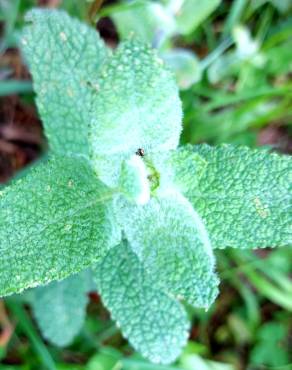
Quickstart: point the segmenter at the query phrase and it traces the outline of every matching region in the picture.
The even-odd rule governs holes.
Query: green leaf
[[[291,10],[292,6],[291,0],[269,0],[269,2],[275,6],[278,10],[279,12],[284,13],[289,12],[287,11]]]
[[[291,367],[289,365],[288,330],[288,325],[284,322],[278,322],[270,321],[270,322],[263,324],[259,329],[256,334],[257,338],[257,342],[253,348],[251,352],[251,357],[250,361],[253,366],[257,365],[262,366],[274,367],[283,369]]]
[[[105,156],[109,158],[119,154],[117,160],[120,164],[124,155],[132,156],[139,148],[143,148],[146,152],[156,152],[176,148],[179,140],[181,129],[182,110],[177,88],[174,77],[165,67],[155,51],[150,48],[131,39],[119,46],[114,55],[102,69],[100,77],[93,85],[98,86],[99,93],[95,100],[94,115],[95,119],[91,120],[90,135],[92,157],[97,173],[102,176],[104,166],[99,164]]]
[[[147,274],[140,263],[137,257],[125,242],[111,250],[108,254],[98,265],[96,274],[99,292],[101,293],[102,299],[111,312],[113,319],[117,321],[117,325],[121,328],[124,336],[128,339],[135,349],[139,351],[144,356],[156,363],[169,363],[175,360],[180,353],[187,340],[189,325],[186,313],[181,304],[159,289],[153,276]]]
[[[103,256],[111,246],[119,243],[119,233],[117,227],[113,223],[111,205],[110,201],[112,194],[103,184],[99,182],[86,161],[80,158],[54,157],[43,163],[39,164],[32,168],[26,176],[15,181],[0,192],[0,204],[1,208],[0,221],[0,296],[18,292],[26,288],[36,286],[58,279],[64,278],[85,268]]]
[[[133,155],[130,159],[122,163],[121,175],[119,181],[119,186],[120,190],[130,201],[134,201],[138,204],[144,204],[148,202],[150,198],[150,184],[148,178],[148,173],[145,165],[142,159],[137,155]]]
[[[123,366],[122,368],[128,370],[184,370],[180,367],[179,367],[172,365],[167,365],[155,364],[148,361],[140,358],[140,357],[134,355],[131,357],[125,357],[121,359],[118,365]]]
[[[235,370],[235,367],[231,364],[219,362],[211,361],[204,358],[195,353],[190,353],[192,354],[183,354],[179,364],[180,364],[181,369],[186,370]]]
[[[32,292],[32,298],[30,302],[33,309],[34,316],[45,339],[60,347],[65,346],[71,343],[82,327],[86,313],[86,308],[88,301],[87,293],[90,285],[90,276],[87,270],[80,274],[71,276],[68,278],[59,282],[53,282],[46,286],[36,288]]]
[[[83,369],[86,370],[112,370],[121,368],[120,365],[121,365],[120,360],[121,360],[123,356],[121,352],[114,348],[103,346],[98,349],[97,353],[92,356],[86,365],[87,366]]]
[[[147,155],[145,158],[146,163],[148,164],[149,168],[154,168],[157,174],[155,175],[158,179],[159,185],[155,194],[159,194],[163,195],[166,191],[167,193],[171,187],[181,193],[193,192],[197,190],[200,178],[205,170],[207,163],[199,154],[189,149],[193,147],[185,146],[181,146],[175,150]]]
[[[290,157],[276,154],[270,154],[262,150],[254,150],[244,147],[234,147],[230,145],[223,145],[219,147],[211,147],[207,145],[194,146],[190,152],[199,153],[207,162],[207,168],[200,179],[197,191],[190,191],[186,195],[202,218],[208,230],[213,248],[224,248],[228,247],[243,248],[275,247],[291,245],[291,195],[292,173],[292,161]]]
[[[183,49],[176,48],[163,53],[162,55],[163,59],[166,63],[174,72],[176,76],[177,82],[181,90],[182,89],[187,89],[191,87],[191,85],[200,81],[202,76],[202,70],[200,66],[199,61],[195,54],[193,52]]]
[[[154,279],[157,285],[176,297],[186,299],[191,305],[207,308],[212,304],[218,292],[218,280],[214,270],[214,259],[206,230],[200,219],[188,201],[178,193],[173,192],[158,198],[152,198],[145,206],[137,206],[128,203],[122,199],[118,200],[116,205],[117,219],[124,231],[130,245],[139,258],[144,267]]]
[[[115,7],[111,7],[109,13],[117,27],[120,36],[124,39],[128,37],[132,33],[136,37],[145,42],[154,43],[159,40],[156,39],[170,37],[174,32],[176,27],[176,23],[173,15],[161,4],[145,0],[138,0],[127,4],[119,5]]]
[[[22,39],[22,48],[29,65],[33,78],[34,88],[37,93],[37,103],[40,114],[43,121],[51,149],[57,153],[67,153],[71,152],[88,155],[88,126],[90,119],[92,100],[96,92],[91,82],[95,79],[101,66],[109,53],[96,31],[81,23],[76,19],[70,18],[64,11],[34,9],[27,14],[26,19],[30,24],[25,28]]]
[[[183,34],[189,34],[195,30],[219,5],[221,2],[221,0],[184,0],[181,7],[177,12],[177,19],[178,27],[179,31]]]

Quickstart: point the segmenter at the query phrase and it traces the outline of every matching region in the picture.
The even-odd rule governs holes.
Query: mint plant
[[[217,147],[202,145],[178,147],[181,129],[182,109],[175,80],[155,51],[148,46],[131,38],[125,41],[114,51],[106,47],[95,31],[60,11],[35,9],[27,15],[27,25],[22,36],[23,52],[32,73],[38,108],[49,142],[49,155],[0,191],[0,296],[19,293],[28,288],[37,287],[26,294],[45,338],[60,346],[69,344],[81,328],[84,318],[88,291],[96,288],[126,338],[144,356],[156,363],[170,363],[176,359],[188,338],[189,323],[183,303],[208,309],[217,297],[219,280],[216,273],[213,248],[247,248],[291,246],[291,159],[286,156],[228,145]]]

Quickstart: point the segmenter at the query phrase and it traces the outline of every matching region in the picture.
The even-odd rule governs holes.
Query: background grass
[[[65,8],[70,14],[94,25],[112,48],[132,31],[159,49],[160,54],[174,70],[177,76],[184,108],[184,129],[181,142],[218,144],[226,142],[288,153],[292,151],[291,131],[292,85],[292,2],[288,0],[219,0],[103,1],[51,0],[45,1],[23,0],[0,0],[1,39],[0,46],[0,181],[4,182],[16,172],[45,152],[46,143],[34,104],[34,98],[30,76],[18,50],[18,41],[25,11],[36,5]],[[253,252],[229,250],[217,252],[218,271],[222,280],[220,296],[209,311],[188,309],[193,324],[189,344],[176,364],[167,367],[150,364],[134,353],[110,319],[95,292],[91,293],[86,322],[81,333],[69,348],[59,349],[43,341],[27,307],[22,306],[16,296],[0,302],[0,369],[13,370],[39,369],[130,370],[175,370],[291,369],[291,314],[292,308],[291,249],[267,249]]]

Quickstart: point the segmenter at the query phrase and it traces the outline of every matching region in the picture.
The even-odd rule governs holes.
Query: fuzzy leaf
[[[106,156],[110,157],[119,154],[134,155],[138,148],[143,148],[147,152],[172,149],[177,146],[181,129],[182,112],[176,84],[173,76],[164,66],[162,61],[152,49],[131,39],[121,44],[113,56],[102,69],[99,79],[94,83],[98,87],[99,93],[96,97],[94,109],[94,118],[91,122],[90,136],[92,156],[98,174],[102,169],[99,165],[99,157]]]
[[[147,271],[153,276],[156,283],[168,292],[180,298],[185,298],[191,305],[208,308],[213,302],[218,292],[218,280],[214,270],[214,259],[206,230],[200,219],[187,200],[177,193],[171,193],[163,197],[153,198],[145,206],[136,206],[120,199],[117,202],[117,219],[124,231],[130,245]]]
[[[68,278],[59,282],[53,282],[46,286],[36,288],[32,291],[30,303],[32,305],[34,316],[45,339],[58,346],[62,347],[70,344],[79,332],[83,324],[86,313],[86,308],[88,301],[87,293],[90,286],[90,277],[88,271],[85,271],[80,274],[71,276]]]
[[[139,156],[134,155],[127,160],[122,163],[121,175],[119,180],[119,186],[120,190],[130,201],[134,201],[138,204],[144,204],[148,202],[150,198],[150,186],[148,178],[147,179],[148,173],[145,164]]]
[[[205,171],[200,179],[197,191],[192,191],[187,194],[193,205],[202,218],[207,228],[214,248],[224,248],[228,247],[243,248],[251,248],[285,246],[292,244],[291,218],[292,210],[291,206],[292,174],[292,157],[268,153],[262,150],[254,150],[244,147],[234,147],[230,145],[223,145],[217,148],[206,145],[194,146],[192,150],[202,156],[208,163]]]
[[[159,363],[169,363],[175,360],[180,353],[187,340],[189,325],[185,311],[180,303],[166,294],[158,288],[156,283],[152,276],[147,274],[140,263],[137,257],[125,242],[111,250],[108,254],[98,265],[96,274],[99,292],[101,293],[102,299],[111,312],[113,319],[117,321],[117,325],[121,328],[123,334],[133,346],[137,350],[144,356],[154,362]]]
[[[34,88],[37,93],[37,103],[40,114],[43,121],[51,149],[57,153],[67,153],[71,152],[88,155],[88,126],[90,119],[92,100],[97,91],[90,82],[95,79],[101,66],[109,53],[95,30],[81,23],[76,19],[69,17],[64,11],[35,9],[28,13],[26,19],[30,24],[25,28],[22,39],[22,47],[33,77]]]
[[[64,278],[85,268],[105,254],[110,247],[118,243],[118,233],[116,225],[112,225],[111,207],[109,201],[111,195],[106,187],[99,182],[86,161],[79,158],[54,157],[43,163],[35,166],[22,178],[14,181],[0,192],[0,296],[18,292],[26,288],[46,283],[52,280]]]
[[[174,150],[160,153],[156,153],[145,157],[145,160],[151,169],[153,167],[158,174],[159,180],[159,186],[157,189],[157,193],[162,195],[170,189],[173,188],[180,192],[184,193],[196,191],[198,187],[199,180],[205,170],[207,163],[199,154],[194,152],[189,146],[182,146]]]

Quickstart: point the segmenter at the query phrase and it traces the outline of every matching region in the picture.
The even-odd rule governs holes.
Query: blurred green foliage
[[[292,71],[292,0],[208,0],[114,1],[108,2],[94,1],[62,0],[59,5],[73,15],[94,24],[108,16],[115,25],[120,39],[126,38],[132,32],[158,49],[162,56],[176,74],[184,107],[184,121],[183,142],[208,142],[214,144],[226,142],[255,146],[262,144],[269,148],[287,152],[291,151],[292,89],[291,75]],[[131,350],[109,318],[97,297],[92,296],[85,327],[73,345],[63,350],[43,342],[30,315],[17,298],[6,299],[6,308],[9,312],[9,320],[16,325],[11,341],[0,344],[0,370],[58,369],[83,370],[192,370],[291,369],[291,322],[292,300],[291,263],[292,257],[291,248],[256,252],[227,250],[217,252],[218,270],[222,281],[220,297],[209,311],[188,309],[194,325],[188,346],[176,364],[167,367],[149,364]],[[38,2],[33,0],[0,0],[0,19],[3,25],[0,46],[1,57],[6,51],[17,46],[25,12]],[[14,79],[12,68],[0,63],[0,96],[20,94],[23,101],[30,101],[27,96],[32,90],[31,81]],[[0,327],[4,327],[2,313]]]

